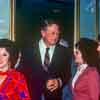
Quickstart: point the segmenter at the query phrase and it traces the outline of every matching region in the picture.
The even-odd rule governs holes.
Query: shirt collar
[[[82,64],[76,69],[79,71],[85,70],[88,66],[88,64]]]
[[[46,48],[46,46],[43,40],[44,39],[40,39],[39,44],[41,47]]]
[[[45,50],[47,48],[45,43],[44,42],[42,38],[41,38],[39,42],[39,46],[40,44],[42,48],[43,47]],[[53,45],[48,48],[53,49],[55,48],[55,45]]]

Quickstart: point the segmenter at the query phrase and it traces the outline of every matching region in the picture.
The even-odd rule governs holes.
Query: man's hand
[[[52,92],[57,89],[59,88],[59,80],[57,79],[51,79],[47,81],[46,86],[47,89]]]

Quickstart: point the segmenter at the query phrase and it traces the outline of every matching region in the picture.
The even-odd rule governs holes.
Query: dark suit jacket
[[[25,48],[23,54],[22,62],[22,66],[18,68],[20,71],[24,72],[25,76],[26,75],[28,83],[29,83],[29,88],[32,96],[32,100],[40,100],[39,98],[41,94],[42,92],[43,94],[44,89],[46,84],[45,83],[48,79],[55,78],[61,78],[61,79],[63,83],[63,87],[65,83],[69,80],[70,74],[70,52],[69,48],[67,48],[59,44],[56,45],[55,49],[50,65],[48,69],[48,72],[47,72],[43,69],[40,55],[39,47],[38,42],[37,43],[36,42],[32,48]]]

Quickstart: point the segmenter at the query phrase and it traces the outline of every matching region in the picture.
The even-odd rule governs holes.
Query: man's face
[[[59,30],[59,26],[57,24],[53,24],[48,26],[47,26],[45,30],[41,30],[41,34],[44,41],[47,46],[55,45],[57,42],[59,38],[59,32],[60,34]]]

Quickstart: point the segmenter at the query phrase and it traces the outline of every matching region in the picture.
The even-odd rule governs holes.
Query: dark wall
[[[50,0],[52,1],[48,0],[16,0],[16,18],[15,23],[16,23],[15,27],[16,35],[16,41],[18,45],[18,46],[23,47],[31,46],[32,44],[32,40],[35,40],[40,36],[39,33],[40,32],[39,27],[40,23],[43,19],[51,17],[60,21],[62,30],[62,37],[66,40],[68,40],[71,45],[73,44],[74,30],[74,0]]]

